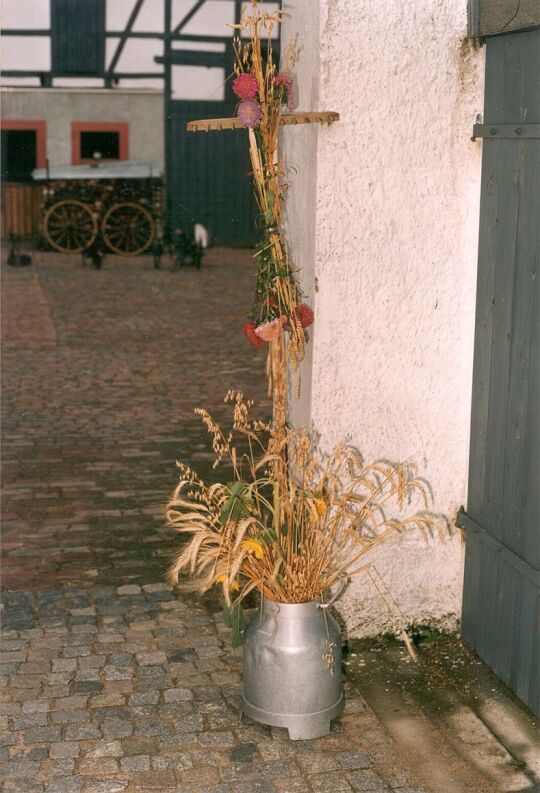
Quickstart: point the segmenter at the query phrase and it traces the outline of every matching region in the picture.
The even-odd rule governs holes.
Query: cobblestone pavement
[[[222,399],[229,387],[240,389],[257,400],[265,414],[264,354],[248,345],[240,330],[252,297],[253,271],[250,251],[209,251],[202,270],[155,271],[149,256],[131,260],[107,256],[103,270],[82,267],[78,256],[33,253],[35,265],[24,269],[3,267],[3,587],[8,589],[47,588],[63,582],[76,585],[161,581],[173,538],[163,529],[163,506],[176,481],[175,459],[188,459],[207,475],[211,460],[207,435],[192,409],[202,405],[222,416]]]
[[[349,697],[344,715],[334,726],[331,736],[313,741],[289,742],[286,731],[239,720],[240,651],[231,649],[220,615],[212,615],[201,605],[182,601],[160,583],[147,585],[97,586],[30,593],[17,592],[6,595],[3,648],[4,703],[2,708],[4,793],[94,793],[139,792],[282,793],[365,791],[419,793],[419,788],[409,786],[404,772],[389,770],[384,778],[374,769],[374,762],[386,768],[392,763],[392,747],[369,710],[354,693]]]
[[[259,791],[364,791],[409,790],[407,775],[388,770],[384,780],[373,767],[374,756],[384,763],[392,754],[389,742],[357,694],[350,697],[345,714],[328,738],[292,745],[285,732],[239,721],[240,651],[231,649],[221,617],[201,604],[172,595],[161,580],[174,539],[163,525],[163,506],[176,480],[175,459],[187,459],[211,476],[208,440],[192,410],[200,404],[223,416],[222,395],[232,386],[257,399],[265,412],[264,354],[248,346],[239,329],[251,298],[252,271],[249,251],[210,251],[202,270],[154,271],[149,259],[108,258],[102,271],[82,267],[78,257],[35,254],[32,268],[3,268],[3,494],[3,681],[0,754],[4,792],[88,793],[198,791],[249,793]],[[360,722],[372,755],[366,754],[357,737]]]
[[[22,270],[3,267],[3,522],[0,776],[4,793],[341,793],[348,791],[419,793],[490,793],[494,790],[533,790],[508,773],[513,758],[486,736],[484,756],[497,758],[512,786],[493,787],[477,775],[469,778],[466,762],[450,753],[438,723],[427,727],[415,713],[407,742],[401,741],[407,705],[386,677],[383,659],[370,651],[359,661],[380,671],[377,685],[389,702],[379,719],[348,679],[346,709],[328,737],[308,742],[290,742],[285,731],[240,720],[241,652],[232,649],[220,613],[212,606],[170,593],[162,578],[175,539],[163,525],[163,506],[176,481],[175,459],[189,460],[205,475],[212,476],[207,438],[192,410],[202,404],[223,417],[222,395],[232,386],[255,398],[267,415],[264,387],[264,354],[248,346],[240,331],[254,281],[249,252],[210,251],[202,271],[155,271],[149,258],[130,260],[108,257],[102,271],[82,267],[77,257],[33,253],[34,266]],[[446,753],[445,770],[426,774],[427,760]],[[436,783],[423,788],[413,778],[413,765]],[[471,740],[476,752],[479,738],[473,729]]]

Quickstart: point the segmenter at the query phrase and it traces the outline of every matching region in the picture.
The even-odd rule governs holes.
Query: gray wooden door
[[[484,123],[474,128],[483,141],[482,180],[469,486],[467,510],[458,515],[458,524],[466,529],[466,555],[462,631],[465,640],[536,714],[540,715],[539,587],[540,575],[540,420],[540,331],[538,322],[540,237],[540,30],[493,37],[487,40]]]

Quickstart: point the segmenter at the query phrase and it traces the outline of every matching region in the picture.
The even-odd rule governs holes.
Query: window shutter
[[[97,75],[104,73],[105,49],[105,0],[51,0],[52,67],[53,75]]]

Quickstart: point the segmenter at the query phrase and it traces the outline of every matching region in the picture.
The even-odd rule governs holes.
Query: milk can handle
[[[333,605],[338,599],[341,595],[348,581],[347,577],[342,577],[339,585],[336,591],[328,602],[319,604],[319,609],[327,609]]]

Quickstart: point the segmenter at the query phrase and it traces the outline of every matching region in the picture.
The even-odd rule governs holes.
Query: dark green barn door
[[[173,234],[176,227],[189,233],[195,223],[200,222],[207,227],[216,246],[252,247],[258,239],[256,223],[258,213],[251,186],[248,137],[247,130],[232,130],[192,133],[186,132],[186,123],[191,120],[234,116],[238,100],[233,91],[231,78],[234,74],[233,30],[224,23],[212,25],[211,16],[219,11],[212,0],[192,0],[178,17],[179,7],[171,0],[164,0],[164,52],[155,60],[164,64],[166,193],[168,233]],[[183,81],[177,81],[177,90],[173,90],[175,67],[217,68],[222,74],[213,92],[193,93],[183,88],[197,88],[197,79],[184,72]],[[229,0],[223,5],[226,13],[234,12],[229,21],[240,22],[245,4],[243,0]],[[189,25],[206,12],[206,23],[199,22],[206,33],[189,33]],[[271,12],[281,7],[281,0],[260,0],[260,8],[264,10],[266,1]],[[276,67],[280,59],[279,40],[274,38],[271,49]]]
[[[539,265],[540,251],[540,30],[495,37],[487,40],[484,124],[474,129],[483,139],[482,184],[469,485],[467,512],[460,512],[458,523],[466,529],[467,540],[462,627],[463,637],[535,713],[540,715],[539,589],[540,573],[540,428],[540,355],[538,311],[540,284]]]
[[[256,242],[256,207],[251,188],[247,130],[226,130],[221,132],[197,133],[187,133],[185,127],[189,120],[233,116],[235,102],[171,101],[169,106],[171,117],[171,147],[168,173],[169,181],[169,208],[172,230],[177,226],[186,230],[190,230],[195,222],[202,222],[210,231],[214,244],[247,247]]]

